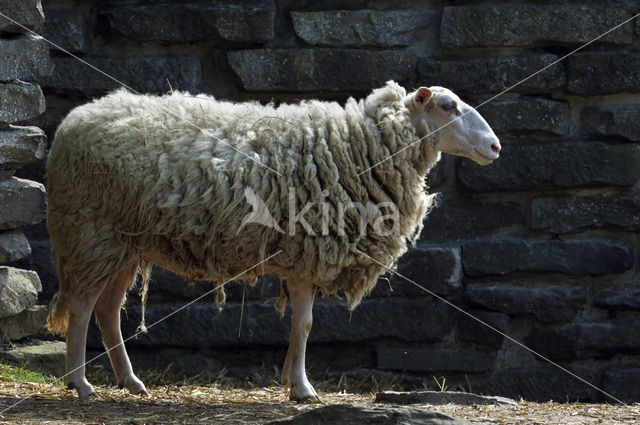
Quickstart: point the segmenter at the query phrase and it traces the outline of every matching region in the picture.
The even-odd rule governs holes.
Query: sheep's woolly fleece
[[[403,100],[407,92],[391,80],[360,102],[350,98],[343,107],[334,102],[304,101],[298,104],[266,105],[217,101],[213,97],[176,92],[162,96],[134,95],[123,89],[73,110],[60,124],[47,163],[49,233],[57,256],[61,287],[52,304],[48,327],[53,331],[65,333],[68,298],[97,285],[110,284],[119,270],[132,261],[148,273],[148,262],[154,262],[194,281],[223,282],[250,268],[274,252],[283,251],[247,276],[252,280],[262,273],[276,273],[289,285],[316,285],[327,295],[343,290],[352,310],[386,269],[377,262],[391,266],[418,235],[433,197],[426,194],[425,175],[439,158],[433,135],[415,143],[421,135],[417,134]],[[294,234],[251,223],[238,232],[242,218],[253,210],[244,195],[248,186],[262,199],[277,222],[285,229],[289,219],[289,188],[294,188],[297,212],[307,203],[314,203],[303,217],[314,230],[315,236],[298,226]],[[370,228],[376,219],[390,213],[379,206],[386,201],[395,205],[399,214],[395,231],[385,236]],[[366,206],[367,232],[359,231],[360,215],[356,208],[346,209],[344,231],[340,231],[337,220],[339,207],[354,202]],[[330,219],[323,233],[321,216],[328,212]],[[393,157],[361,175],[357,174],[396,153]]]

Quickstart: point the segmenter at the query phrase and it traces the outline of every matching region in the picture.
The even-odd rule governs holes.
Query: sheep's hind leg
[[[308,381],[305,370],[305,359],[307,339],[312,326],[312,307],[316,292],[316,288],[309,285],[299,285],[301,286],[290,285],[289,290],[291,309],[292,326],[289,346],[282,373],[282,381],[283,385],[288,386],[290,393],[290,399],[300,402],[320,402],[316,392],[313,387]]]
[[[149,395],[143,382],[135,376],[125,348],[121,331],[121,306],[128,288],[136,277],[137,264],[129,264],[118,273],[115,281],[104,289],[95,306],[95,311],[103,342],[107,351],[119,388],[125,388],[132,394]]]
[[[73,295],[70,300],[69,313],[69,321],[66,336],[66,344],[67,348],[66,361],[66,377],[67,386],[76,390],[78,394],[79,398],[83,400],[96,395],[92,386],[87,380],[85,376],[85,357],[87,332],[92,310],[103,287],[98,287],[80,295]]]

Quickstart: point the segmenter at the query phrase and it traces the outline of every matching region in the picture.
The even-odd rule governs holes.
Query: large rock
[[[620,104],[595,107],[588,107],[583,109],[581,115],[581,125],[584,130],[590,134],[601,136],[619,136],[634,141],[640,141],[640,106],[636,104]]]
[[[193,304],[177,312],[173,305],[147,305],[146,323],[149,331],[128,342],[130,346],[151,347],[165,346],[203,348],[238,347],[253,345],[287,346],[290,330],[289,310],[281,320],[272,305],[254,301],[243,303],[229,303],[221,309],[211,304]],[[437,342],[446,337],[453,330],[452,313],[444,303],[427,300],[396,300],[392,302],[382,299],[369,299],[364,301],[350,314],[343,302],[316,302],[313,307],[314,317],[313,328],[309,338],[310,343],[352,343],[356,341],[368,341],[383,338],[393,338],[408,342],[420,341]],[[131,304],[127,309],[126,319],[123,318],[123,333],[128,336],[133,335],[140,321],[140,307]],[[92,326],[88,346],[98,348],[102,346],[96,328]],[[160,320],[170,315],[166,320]]]
[[[559,143],[551,144],[544,143],[532,144],[513,144],[506,146],[501,153],[501,158],[488,167],[481,167],[469,160],[461,160],[458,172],[458,179],[463,189],[475,192],[535,190],[549,190],[611,186],[623,187],[635,184],[640,178],[640,144],[620,144],[612,145],[599,142],[573,142]]]
[[[203,40],[221,40],[239,42],[264,42],[274,39],[274,26],[275,4],[269,0],[242,1],[177,4],[164,4],[136,6],[127,5],[108,8],[100,11],[99,17],[109,34],[128,37],[140,41],[159,41],[171,43],[185,43]]]
[[[245,90],[250,91],[273,91],[300,92],[324,90],[335,91],[367,92],[382,85],[391,78],[403,84],[415,80],[416,57],[414,53],[398,50],[371,51],[356,49],[254,49],[229,52],[228,57],[231,66],[240,79]]]
[[[423,45],[429,40],[435,40],[437,36],[437,14],[431,11],[399,10],[330,10],[326,11],[300,12],[291,12],[295,34],[306,42],[313,45],[337,47],[345,47],[350,46],[359,47],[370,46],[383,47],[406,46],[418,43]]]
[[[582,4],[558,4],[540,5],[515,3],[485,5],[445,7],[442,16],[440,39],[445,46],[452,48],[483,46],[518,46],[582,44],[592,40],[633,16],[630,10],[623,7],[602,8],[598,5]],[[616,44],[630,44],[632,40],[632,22],[627,22],[624,26],[608,34],[598,41]]]
[[[185,90],[197,93],[201,91],[201,62],[197,57],[185,56],[137,56],[133,57],[112,57],[84,58],[87,62],[119,81],[117,82],[103,75],[72,58],[54,58],[55,69],[51,76],[42,81],[42,87],[52,93],[64,97],[68,96],[86,98],[103,95],[112,90],[121,86],[120,81],[138,92],[160,94],[169,91],[168,81],[174,90]]]
[[[371,296],[385,296],[389,295],[414,297],[426,295],[430,291],[442,296],[450,295],[462,287],[462,268],[459,248],[452,248],[421,246],[416,246],[400,258],[397,271],[408,280],[395,274],[389,276],[390,283],[381,280],[372,291]]]
[[[18,230],[10,230],[8,231],[0,232],[0,263],[7,263],[16,261],[30,255],[31,251],[28,240],[22,232]]]
[[[521,98],[511,99],[497,99],[482,106],[478,110],[496,133],[529,133],[534,132],[547,133],[555,135],[567,135],[570,127],[570,109],[566,102],[526,96]]]
[[[12,123],[29,119],[37,116],[43,113],[45,109],[45,98],[39,86],[33,84],[16,81],[11,83],[0,83],[0,123]]]
[[[12,19],[10,20],[0,16],[0,32],[6,32],[21,33],[26,32],[25,27],[30,30],[36,30],[40,28],[44,22],[45,18],[41,4],[41,0],[0,0],[0,11]]]
[[[465,420],[456,418],[440,413],[407,408],[368,408],[343,404],[329,405],[309,410],[289,418],[269,422],[267,425],[319,425],[342,424],[376,425],[383,424],[422,425],[465,425],[469,423]],[[473,422],[479,425],[488,425],[482,422]]]
[[[532,349],[553,360],[573,360],[625,354],[640,354],[640,320],[630,319],[616,319],[599,322],[580,322],[554,327],[543,328],[533,332],[527,339],[526,343]]]
[[[35,335],[44,331],[44,327],[46,322],[48,311],[46,307],[41,305],[35,305],[18,314],[0,319],[0,334],[4,340],[12,341]]]
[[[17,269],[12,267],[0,266],[0,318],[8,317],[22,312],[36,304],[38,293],[42,290],[40,280],[35,272]]]
[[[49,46],[42,37],[30,34],[26,34],[16,38],[6,39],[0,38],[0,55],[3,59],[0,63],[0,81],[9,81],[18,79],[23,80],[32,81],[41,79],[49,75],[52,69],[49,53]]]
[[[494,240],[479,240],[467,242],[463,246],[463,266],[466,275],[474,277],[504,275],[514,272],[557,272],[572,275],[586,275],[619,274],[633,267],[633,253],[632,246],[623,242],[607,242],[595,240],[533,240],[505,238]]]
[[[640,52],[635,51],[599,51],[579,53],[570,56],[567,60],[568,75],[567,86],[572,93],[583,95],[592,95],[622,92],[640,92]]]
[[[0,169],[15,169],[20,168],[29,163],[41,160],[46,156],[47,150],[47,138],[43,131],[36,127],[27,127],[9,126],[8,128],[0,129]]]
[[[506,284],[469,284],[466,288],[466,294],[470,303],[478,305],[490,310],[499,311],[511,315],[531,314],[540,321],[545,323],[572,320],[585,304],[587,292],[583,286],[570,286],[550,285],[530,287]]]
[[[65,373],[65,366],[66,346],[63,341],[44,341],[24,346],[15,347],[0,351],[0,359],[49,375],[57,377],[62,377]]]
[[[0,205],[11,205],[11,208],[0,208],[0,230],[16,228],[27,225],[36,224],[43,220],[45,216],[46,193],[43,185],[32,181],[20,179],[15,176],[10,179],[0,182]]]
[[[87,33],[88,33],[88,15],[78,4],[71,7],[67,6],[58,7],[54,6],[47,7],[46,16],[46,20],[40,32],[43,37],[58,46],[72,53],[86,53],[88,49]]]
[[[550,195],[534,198],[531,202],[531,212],[530,225],[532,229],[538,232],[553,233],[570,233],[595,228],[603,228],[618,231],[636,232],[640,230],[640,189],[618,194],[576,195]]]
[[[465,372],[472,373],[487,372],[495,366],[496,355],[481,350],[457,348],[442,348],[408,347],[393,345],[383,345],[376,347],[377,369],[427,373],[438,372]]]
[[[463,59],[447,60],[426,57],[419,61],[418,66],[420,81],[427,86],[436,85],[454,88],[456,93],[460,95],[469,95],[501,92],[515,85],[510,91],[517,93],[532,93],[550,92],[565,85],[566,77],[564,68],[561,64],[557,63],[523,82],[523,80],[560,58],[556,55],[544,53],[522,53],[498,55],[489,55],[483,53],[477,56],[469,55]]]

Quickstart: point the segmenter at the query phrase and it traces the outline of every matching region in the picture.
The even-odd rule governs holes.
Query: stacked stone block
[[[402,374],[405,384],[433,386],[433,375],[472,391],[539,400],[611,400],[504,337],[503,332],[622,400],[640,400],[640,342],[637,337],[640,324],[640,126],[639,22],[630,21],[565,59],[566,54],[640,12],[635,1],[487,2],[420,1],[334,2],[294,2],[286,0],[202,1],[95,1],[47,0],[44,5],[49,19],[40,32],[52,41],[137,91],[160,93],[176,88],[236,100],[284,101],[315,97],[342,101],[348,96],[361,96],[392,78],[409,88],[425,85],[446,85],[478,108],[502,139],[502,158],[484,169],[467,160],[446,157],[428,178],[433,191],[440,191],[439,206],[429,214],[420,242],[399,262],[398,271],[412,281],[389,275],[351,315],[341,300],[318,299],[308,355],[312,377],[329,369],[328,375],[362,379],[371,374],[379,380]],[[253,289],[235,283],[228,285],[228,303],[220,312],[209,296],[127,343],[137,369],[173,367],[191,374],[227,367],[231,374],[246,375],[250,370],[283,363],[290,324],[264,302],[278,296],[278,281],[269,276]],[[54,50],[54,74],[39,79],[47,96],[48,112],[36,121],[51,135],[62,116],[73,106],[118,87],[119,83]],[[183,280],[159,269],[154,274],[147,314],[148,325],[211,289],[209,285],[186,287]],[[40,227],[27,231],[34,251],[27,262],[43,276],[43,300],[51,297],[57,283],[50,265],[47,235]],[[141,317],[138,299],[130,297],[124,324],[125,336],[133,335]],[[88,347],[96,351],[102,347],[98,333],[92,329]],[[20,93],[35,89],[19,85],[1,89]],[[479,322],[442,301],[441,297],[485,323]],[[36,175],[42,167],[29,166],[23,174]]]
[[[20,125],[24,121],[40,115],[45,109],[45,98],[40,88],[34,81],[45,77],[51,70],[48,45],[41,37],[30,34],[27,30],[36,30],[42,26],[44,19],[40,1],[20,0],[1,0],[0,11],[12,19],[0,18],[0,100],[0,264],[10,264],[29,256],[32,250],[22,228],[41,222],[44,218],[46,196],[43,184],[15,177],[15,170],[46,157],[47,139],[43,131],[37,127]],[[35,334],[42,330],[46,316],[46,306],[36,304],[42,287],[37,272],[4,265],[0,265],[0,336],[4,341],[18,340]]]

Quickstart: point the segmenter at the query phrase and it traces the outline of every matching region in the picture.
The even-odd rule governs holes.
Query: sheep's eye
[[[456,109],[457,106],[455,102],[451,101],[453,102],[448,102],[444,103],[441,105],[444,110],[448,111]]]

